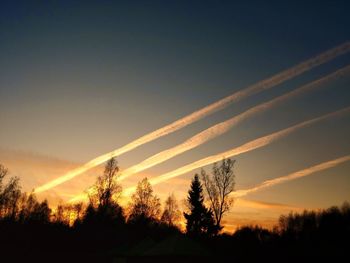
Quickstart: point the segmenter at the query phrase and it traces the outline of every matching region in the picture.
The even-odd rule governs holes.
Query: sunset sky
[[[287,3],[278,1],[34,1],[0,1],[0,162],[9,168],[11,176],[19,176],[24,190],[30,191],[101,155],[108,153],[223,98],[329,50],[350,41],[350,5],[348,1],[291,1]],[[258,110],[221,134],[167,160],[126,178],[122,182],[124,189],[134,186],[145,176],[152,179],[209,156],[220,154],[249,142],[301,123],[350,106],[350,69],[342,75],[318,85],[311,90],[288,98],[262,111]],[[299,128],[265,146],[235,156],[236,190],[250,189],[268,180],[288,175],[313,166],[350,155],[350,112],[346,111]],[[279,215],[294,210],[326,208],[350,200],[350,161],[345,161],[328,169],[252,192],[238,199],[224,221],[228,230],[240,225],[255,223],[270,226],[275,223]],[[223,122],[256,106],[293,91],[311,82],[327,76],[350,65],[349,51],[282,83],[228,105],[224,108],[169,134],[144,144],[117,157],[121,169],[124,170],[154,155],[177,145],[218,123]],[[83,192],[103,169],[103,164],[48,190],[37,194],[39,198],[48,198],[53,205],[70,199]],[[153,186],[155,191],[162,199],[173,192],[180,201],[185,198],[194,173],[201,172],[198,168]],[[211,164],[202,167],[210,171]]]

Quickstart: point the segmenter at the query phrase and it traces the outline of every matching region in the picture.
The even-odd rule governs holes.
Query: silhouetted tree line
[[[249,226],[241,227],[232,234],[222,233],[222,219],[233,203],[230,193],[234,190],[235,179],[233,171],[234,161],[225,158],[219,165],[214,164],[211,175],[202,170],[200,176],[196,174],[192,180],[186,201],[186,210],[181,214],[178,202],[174,195],[169,195],[165,202],[162,211],[160,200],[154,192],[147,178],[140,181],[131,197],[130,204],[125,208],[119,204],[122,188],[117,180],[119,170],[117,162],[113,157],[106,163],[104,173],[98,177],[94,185],[87,191],[89,198],[88,204],[79,203],[73,204],[61,204],[54,208],[50,208],[47,201],[38,201],[34,193],[23,193],[17,177],[8,177],[8,170],[0,164],[0,262],[39,262],[162,262],[192,262],[196,260],[210,262],[217,260],[228,262],[251,262],[264,261],[281,262],[312,261],[328,259],[334,261],[347,256],[347,249],[350,243],[350,207],[347,202],[341,206],[318,211],[307,211],[282,215],[274,229],[270,230],[257,226]],[[182,232],[180,226],[181,218],[185,219],[186,227]]]

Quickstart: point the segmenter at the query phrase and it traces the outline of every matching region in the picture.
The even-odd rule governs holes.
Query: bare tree
[[[103,175],[99,176],[96,182],[93,186],[89,194],[89,198],[91,203],[95,206],[100,206],[104,207],[110,205],[113,201],[117,201],[120,196],[122,191],[122,187],[117,181],[117,174],[119,171],[117,160],[114,158],[112,158],[107,161]]]
[[[206,195],[209,202],[214,215],[216,225],[218,228],[222,228],[220,224],[224,214],[229,211],[233,204],[234,198],[230,197],[230,193],[234,191],[235,181],[235,176],[233,170],[234,165],[235,161],[229,158],[227,159],[223,159],[219,167],[215,162],[212,169],[212,176],[208,175],[203,169],[201,172],[201,177],[206,191]]]
[[[79,203],[77,203],[73,205],[73,208],[75,212],[75,220],[80,220],[82,215],[83,207],[83,203],[81,202]]]
[[[58,223],[68,225],[68,221],[66,217],[65,210],[65,208],[63,204],[58,204],[58,205],[54,214],[54,219],[56,223]]]
[[[38,201],[37,203],[31,217],[32,220],[43,223],[46,223],[50,221],[51,211],[50,207],[49,209],[48,201],[46,200],[43,201],[39,203]]]
[[[2,216],[4,208],[5,202],[5,200],[3,180],[8,173],[8,169],[4,167],[1,163],[0,166],[0,217]]]
[[[18,207],[18,214],[17,219],[21,222],[33,222],[48,223],[50,220],[51,214],[51,210],[49,207],[47,200],[45,200],[41,202],[38,201],[34,193],[32,191],[29,195],[26,193],[22,193],[20,199]]]
[[[176,226],[178,223],[181,217],[181,213],[179,209],[178,203],[174,195],[175,194],[172,194],[168,196],[169,197],[165,200],[165,204],[163,213],[161,217],[161,221],[169,226]]]
[[[7,175],[8,171],[8,169],[4,167],[1,163],[0,165],[0,193],[2,190],[2,182],[3,178]]]
[[[79,204],[70,205],[72,204],[59,204],[56,209],[54,216],[54,220],[58,223],[60,223],[66,225],[73,225],[73,224],[78,217],[77,214],[76,209],[76,205],[80,204],[81,206],[81,203],[77,203]]]
[[[37,200],[35,195],[32,191],[29,195],[27,193],[23,193],[21,199],[20,198],[21,205],[20,220],[24,222],[29,220],[37,204]]]
[[[0,164],[0,217],[9,217],[13,219],[15,219],[16,218],[19,211],[19,207],[20,199],[22,194],[21,192],[21,188],[19,184],[19,178],[17,177],[11,177],[7,183],[5,184],[4,185],[3,180],[8,173],[8,171],[4,166]]]
[[[158,219],[160,212],[160,201],[157,196],[153,194],[153,190],[147,178],[145,178],[137,184],[137,188],[135,192],[131,197],[132,201],[130,205],[130,214],[129,219],[134,220],[139,218]]]

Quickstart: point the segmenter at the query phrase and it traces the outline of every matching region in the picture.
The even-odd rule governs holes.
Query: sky
[[[291,1],[287,2],[275,1],[0,1],[0,162],[9,168],[11,175],[19,176],[24,190],[29,191],[56,178],[94,158],[114,150],[142,136],[238,91],[350,40],[349,1]],[[203,158],[224,152],[250,141],[331,112],[350,106],[349,73],[343,76],[318,86],[315,90],[293,97],[245,119],[224,133],[194,148],[127,178],[121,182],[124,188],[132,187],[145,176],[153,178]],[[350,154],[350,114],[343,114],[301,128],[266,146],[235,156],[236,190],[247,189],[266,181]],[[225,219],[227,227],[251,223],[272,225],[280,214],[294,210],[327,208],[350,200],[350,162],[344,162],[335,167],[248,194],[237,201]],[[236,116],[255,106],[273,99],[330,74],[350,64],[349,52],[267,90],[233,103],[223,109],[172,133],[154,140],[117,157],[121,170],[126,169],[160,152],[177,145],[207,128]],[[58,186],[39,194],[39,198],[47,198],[53,203],[61,200],[65,201],[82,192],[93,183],[102,168],[96,167]],[[155,192],[163,198],[172,192],[181,200],[185,197],[194,173],[199,172],[199,168],[154,186]],[[202,167],[210,171],[211,164]]]

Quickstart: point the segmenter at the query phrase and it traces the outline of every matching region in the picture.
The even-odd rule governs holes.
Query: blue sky
[[[350,34],[350,21],[348,1],[251,1],[25,1],[2,1],[0,5],[0,149],[4,151],[17,151],[78,163],[82,163],[125,144],[142,135],[163,126],[234,92],[331,48],[349,40]],[[341,118],[321,123],[296,133],[268,147],[237,157],[237,187],[248,187],[269,178],[280,176],[326,160],[349,154],[350,144],[348,137],[350,130],[349,115]],[[146,173],[157,175],[212,154],[220,152],[250,140],[297,123],[350,105],[349,76],[328,84],[318,91],[297,98],[248,120],[223,136],[150,169]],[[263,93],[244,100],[170,135],[143,146],[118,158],[121,166],[125,168],[151,155],[178,143],[209,126],[233,116],[259,103],[270,99],[349,64],[350,58],[347,54]],[[274,201],[308,207],[323,207],[350,199],[349,163],[316,176],[299,180],[251,196],[256,200],[270,202]],[[183,176],[189,182],[192,173]],[[15,173],[19,169],[8,167]],[[324,195],[333,197],[325,201]],[[46,181],[43,174],[41,182]],[[23,170],[21,176],[26,176]]]

